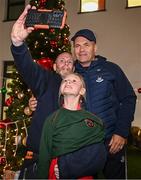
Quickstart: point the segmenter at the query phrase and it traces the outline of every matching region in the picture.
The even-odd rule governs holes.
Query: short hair
[[[72,57],[72,53],[67,51],[63,51],[65,52],[60,52],[62,53],[58,54],[55,60],[55,63],[57,61],[58,57],[62,54],[67,53],[71,55]]]

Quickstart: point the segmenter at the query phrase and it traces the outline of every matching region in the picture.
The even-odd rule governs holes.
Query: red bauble
[[[7,100],[6,98],[5,104],[8,106],[10,106],[12,103],[14,99],[15,98],[11,96],[11,98],[10,96]]]
[[[6,161],[6,158],[2,156],[0,158],[0,165],[5,165]]]
[[[5,127],[5,123],[4,125],[1,121],[0,124],[0,129],[4,129]]]
[[[11,121],[11,120],[7,118],[8,119],[5,119],[1,121],[0,122],[0,129],[4,129],[6,127],[6,123],[12,122]]]
[[[56,32],[55,31],[55,29],[51,28],[49,31],[52,33]]]
[[[38,2],[43,3],[44,3],[48,0],[41,0]]]
[[[57,46],[57,42],[55,41],[50,41],[51,47],[52,47],[56,48]]]
[[[38,64],[42,66],[42,67],[46,69],[51,70],[53,66],[53,60],[49,59],[51,58],[46,57],[41,59],[40,59],[36,61],[37,63]]]
[[[39,8],[41,9],[45,9],[46,1],[48,0],[40,0],[39,3]]]
[[[138,88],[138,93],[141,93],[141,88]]]

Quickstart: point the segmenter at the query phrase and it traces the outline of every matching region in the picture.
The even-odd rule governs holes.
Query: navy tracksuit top
[[[95,60],[93,61],[92,61],[91,65],[87,68],[82,67],[81,64],[79,64],[78,60],[75,65],[75,70],[82,75],[85,81],[86,85],[86,109],[100,117],[103,121],[106,129],[106,138],[110,138],[113,134],[117,134],[122,136],[123,137],[127,137],[129,132],[129,129],[134,118],[135,105],[136,101],[136,96],[132,87],[129,81],[119,66],[111,62],[107,61],[104,57],[100,56],[96,56]]]
[[[120,67],[113,63],[108,61],[104,57],[100,56],[96,56],[96,58],[91,64],[89,68],[83,68],[77,60],[75,66],[77,72],[81,74],[84,78],[86,85],[87,90],[86,97],[86,109],[100,117],[103,121],[106,129],[106,138],[110,138],[114,132],[115,133],[124,137],[128,136],[130,126],[134,116],[136,97],[132,87],[130,83]],[[50,71],[45,70],[37,65],[39,64],[34,63],[26,45],[24,44],[18,47],[11,46],[11,50],[15,61],[16,67],[23,77],[26,83],[32,91],[36,97],[38,101],[38,105],[36,110],[33,115],[32,121],[29,132],[27,141],[27,145],[28,149],[34,151],[32,152],[38,153],[39,149],[41,134],[42,129],[45,119],[59,107],[58,102],[58,95],[60,84],[62,79],[57,73]]]

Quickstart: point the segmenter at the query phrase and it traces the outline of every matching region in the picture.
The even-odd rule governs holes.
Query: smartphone
[[[28,13],[26,18],[25,25],[27,27],[33,27],[37,29],[45,29],[54,28],[58,28],[62,29],[64,27],[66,20],[66,18],[67,14],[65,10],[63,11],[59,10],[55,10],[39,9],[30,9]]]

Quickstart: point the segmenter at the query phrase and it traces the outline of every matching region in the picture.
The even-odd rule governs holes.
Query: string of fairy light
[[[10,164],[8,164],[7,156],[8,140],[11,143],[11,137],[12,139],[13,137],[12,144],[10,144],[13,157],[15,157],[17,155],[17,151],[18,147],[21,143],[24,145],[26,145],[26,139],[28,135],[28,131],[27,130],[28,126],[27,125],[30,121],[30,119],[24,119],[23,121],[19,120],[12,122],[0,122],[0,154],[0,162],[5,165],[5,169],[8,166],[10,166]],[[13,126],[15,128],[10,128]],[[3,128],[3,132],[2,131]],[[3,133],[3,135],[1,134]],[[12,134],[12,137],[11,136]]]
[[[26,94],[24,93],[24,89],[22,89],[22,83],[18,76],[16,78],[12,78],[2,77],[0,79],[4,79],[2,80],[3,84],[2,87],[0,89],[0,93],[3,97],[2,96],[4,103],[3,101],[3,106],[7,107],[7,108],[14,102],[15,98],[19,98],[17,99],[22,100],[25,96]],[[24,118],[25,118],[24,114],[25,114],[26,115],[31,115],[30,109],[27,105],[27,107],[23,107],[25,106],[22,102],[19,107],[18,105],[14,110],[11,115],[15,116],[16,112],[19,112],[20,109],[24,109],[23,112],[25,113],[22,115],[20,115]],[[14,87],[14,89],[12,92],[13,86],[13,84],[12,87],[9,87],[11,83],[12,85],[13,83],[13,80],[17,85],[18,83],[18,87]],[[32,93],[30,89],[26,89],[26,92],[31,95],[32,95]],[[20,86],[21,84],[21,88]]]
[[[18,167],[22,165],[23,159],[23,157],[21,160],[21,155],[17,154],[18,152],[19,154],[19,149],[24,146],[25,148],[26,144],[26,140],[28,135],[28,130],[27,130],[30,125],[31,119],[31,117],[29,113],[29,107],[23,107],[25,106],[21,104],[22,98],[26,96],[22,90],[20,88],[19,90],[14,87],[13,92],[11,88],[9,88],[8,83],[12,84],[13,79],[10,79],[10,82],[8,77],[0,77],[1,81],[2,83],[3,81],[3,86],[1,83],[0,94],[1,94],[4,101],[2,105],[7,108],[3,110],[5,110],[11,106],[14,101],[18,99],[21,106],[17,106],[14,108],[14,112],[10,111],[11,116],[17,116],[16,113],[21,109],[19,108],[23,108],[23,113],[20,113],[20,117],[15,118],[17,119],[12,119],[4,115],[2,120],[0,120],[0,170],[1,174],[5,169],[12,169],[13,166]],[[14,79],[16,83],[20,83],[19,78],[20,77],[18,77]],[[24,117],[25,113],[27,115],[25,119]],[[12,95],[8,93],[11,91]],[[27,91],[31,91],[28,88]],[[5,111],[1,112],[4,113],[4,112]],[[19,158],[16,157],[20,156],[19,157]]]

